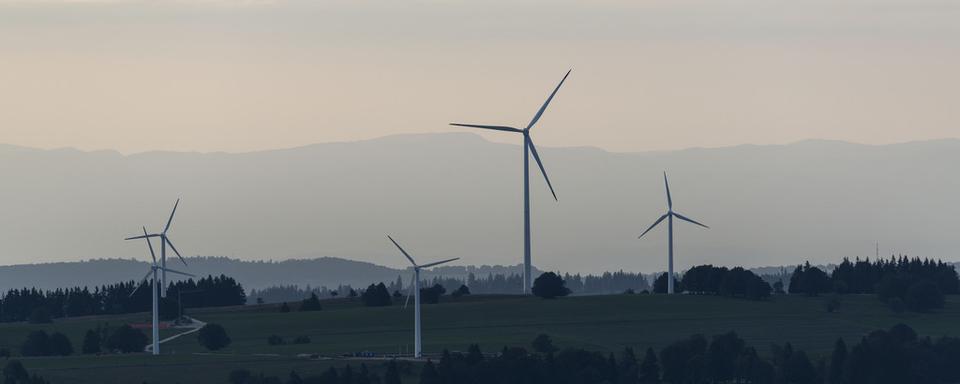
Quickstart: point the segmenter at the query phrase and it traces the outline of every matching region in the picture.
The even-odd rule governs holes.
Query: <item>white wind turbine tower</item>
[[[178,206],[180,199],[178,198],[165,226],[161,233],[149,234],[145,234],[142,236],[129,237],[124,240],[130,240],[153,237],[161,237],[161,256],[160,260],[161,274],[161,296],[166,298],[166,289],[167,285],[166,272],[166,247],[168,244],[185,266],[188,265],[168,237],[167,233],[170,228],[173,218]]]
[[[530,135],[530,130],[538,121],[572,70],[568,70],[564,77],[541,107],[527,126],[523,129],[507,126],[483,125],[452,123],[450,125],[473,128],[477,128],[519,133],[523,135],[524,140],[523,149],[523,171],[524,177],[523,181],[524,193],[524,264],[522,293],[527,294],[532,284],[531,273],[531,251],[530,218],[529,171],[529,152],[534,157],[556,202],[557,197],[552,186]]]
[[[152,263],[148,272],[143,278],[140,283],[128,297],[133,297],[140,287],[147,283],[148,278],[150,278],[150,285],[152,300],[152,355],[159,355],[159,307],[158,309],[160,287],[158,279],[158,270],[165,272],[169,272],[183,275],[193,277],[194,275],[166,268],[157,264],[157,259],[153,250],[149,235],[144,226],[144,236],[138,237],[146,239],[152,259]]]
[[[454,258],[431,263],[422,265],[418,265],[410,255],[393,239],[388,235],[390,240],[412,264],[414,271],[409,289],[414,291],[415,311],[415,338],[414,345],[415,349],[414,358],[422,358],[421,339],[421,318],[420,295],[420,270],[457,260],[460,258]],[[408,291],[405,303],[403,308],[406,308],[411,294]]]
[[[668,279],[667,294],[674,294],[674,278],[673,255],[674,251],[673,230],[673,218],[675,217],[681,220],[698,225],[705,228],[709,227],[696,221],[686,217],[676,212],[672,208],[672,200],[666,174],[664,171],[664,180],[668,204],[668,211],[658,219],[645,231],[637,238],[641,238],[666,218],[668,221]]]

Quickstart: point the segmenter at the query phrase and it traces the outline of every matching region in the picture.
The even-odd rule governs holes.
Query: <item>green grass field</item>
[[[658,348],[695,333],[711,335],[733,330],[764,354],[771,343],[790,343],[818,357],[828,354],[838,336],[852,343],[870,331],[905,322],[923,336],[960,336],[960,297],[948,297],[946,308],[933,314],[894,313],[871,295],[842,297],[839,312],[826,313],[823,298],[780,296],[766,302],[703,296],[613,295],[607,296],[571,297],[555,300],[510,296],[476,296],[471,299],[423,306],[424,352],[437,354],[444,349],[463,350],[471,343],[478,343],[485,352],[495,352],[504,346],[527,346],[538,333],[549,333],[559,347],[578,347],[601,351],[619,351],[628,346],[638,349]],[[23,358],[26,367],[58,383],[203,382],[225,382],[228,371],[240,367],[285,377],[289,371],[318,372],[342,361],[310,361],[295,356],[304,352],[331,356],[358,351],[393,353],[411,349],[413,310],[397,307],[368,308],[343,300],[324,304],[324,311],[280,313],[272,306],[195,310],[190,314],[203,321],[218,323],[226,328],[234,343],[216,355],[194,355],[205,352],[192,334],[163,345],[162,352],[174,354],[157,358],[139,354],[124,356],[76,356],[60,358]],[[130,321],[144,321],[148,313],[118,317],[94,317],[62,320],[48,325],[0,324],[0,346],[16,350],[28,331],[39,328],[64,332],[72,339],[75,349],[80,349],[83,332],[103,321],[115,325]],[[299,335],[311,336],[312,344],[269,346],[265,340],[273,333],[289,339]],[[379,368],[380,362],[370,362],[371,368]]]

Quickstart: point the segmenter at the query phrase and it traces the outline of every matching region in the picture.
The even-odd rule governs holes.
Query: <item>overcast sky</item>
[[[878,144],[960,136],[960,74],[960,2],[928,0],[830,0],[788,1],[755,0],[581,1],[246,1],[0,0],[0,142],[46,148],[116,149],[126,153],[150,150],[244,151],[377,137],[395,133],[451,131],[450,121],[525,125],[567,69],[574,71],[537,128],[538,143],[543,146],[594,146],[616,151],[652,150],[751,143],[782,143],[817,137]],[[493,140],[513,140],[493,133]]]

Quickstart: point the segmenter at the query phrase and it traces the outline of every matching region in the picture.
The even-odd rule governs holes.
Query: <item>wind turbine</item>
[[[672,200],[666,174],[664,171],[664,181],[668,205],[668,211],[658,219],[645,231],[637,238],[641,238],[665,219],[668,219],[668,279],[667,294],[674,294],[674,278],[673,255],[674,248],[673,235],[673,218],[675,217],[681,220],[698,225],[705,228],[709,227],[694,220],[684,216],[674,211],[672,207]]]
[[[160,287],[158,283],[158,270],[165,272],[169,272],[183,275],[193,277],[194,275],[166,268],[157,264],[157,259],[154,252],[150,238],[144,226],[143,228],[144,236],[138,237],[146,239],[152,259],[152,263],[150,269],[129,297],[133,297],[140,287],[146,284],[148,278],[151,278],[152,314],[152,355],[159,355],[159,310],[158,305],[159,301],[158,294]]]
[[[415,339],[414,343],[415,349],[415,358],[422,358],[421,341],[421,319],[420,296],[420,271],[425,268],[429,268],[435,266],[457,260],[460,258],[454,258],[435,262],[422,265],[418,265],[410,255],[393,239],[388,235],[389,239],[412,264],[414,271],[409,289],[414,290],[415,314]],[[406,308],[411,294],[408,292],[403,308]]]
[[[564,77],[537,112],[527,126],[523,129],[507,126],[483,125],[453,123],[449,125],[464,127],[486,129],[518,133],[522,133],[524,139],[523,150],[523,168],[524,208],[524,264],[522,293],[527,294],[532,283],[531,274],[531,251],[530,218],[529,171],[529,152],[533,156],[556,202],[557,197],[536,149],[530,135],[530,130],[538,121],[572,70],[568,70]]]
[[[167,281],[166,276],[166,247],[168,244],[185,266],[188,265],[168,237],[167,233],[170,228],[173,218],[178,206],[180,199],[178,198],[165,226],[161,233],[149,234],[146,233],[142,236],[137,236],[125,238],[125,240],[130,240],[153,237],[161,237],[161,256],[160,260],[161,272],[161,297],[166,298],[166,286]]]

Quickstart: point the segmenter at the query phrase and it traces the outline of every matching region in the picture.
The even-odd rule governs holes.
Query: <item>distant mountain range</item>
[[[107,258],[147,260],[145,243],[121,240],[144,226],[160,231],[177,196],[183,199],[169,235],[183,255],[226,256],[244,260],[310,259],[327,255],[404,269],[407,263],[385,237],[391,233],[421,262],[457,256],[467,265],[516,265],[522,258],[521,148],[517,145],[492,143],[473,133],[392,136],[373,140],[246,153],[196,153],[154,152],[126,155],[111,151],[43,150],[0,145],[0,265]],[[756,145],[635,153],[611,153],[591,147],[539,149],[560,201],[554,202],[534,165],[532,171],[533,263],[543,269],[575,272],[654,271],[665,269],[666,232],[659,228],[640,240],[636,236],[666,210],[662,171],[668,171],[676,210],[712,227],[706,230],[683,224],[677,226],[677,269],[705,263],[752,266],[837,263],[842,257],[873,256],[877,240],[882,256],[900,253],[958,261],[960,218],[959,140],[939,140],[875,146],[831,141],[807,141],[786,145]],[[87,273],[97,269],[97,262],[87,262]]]

